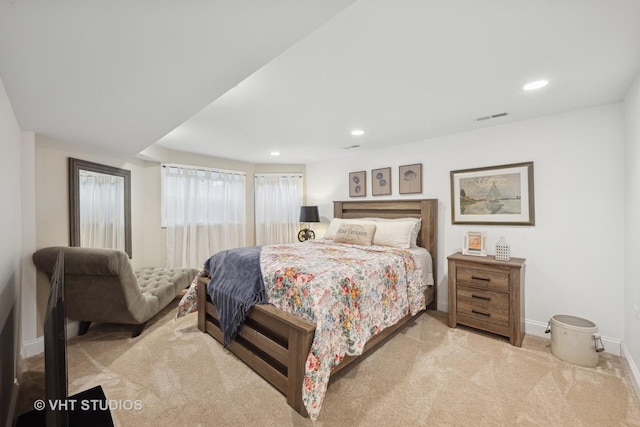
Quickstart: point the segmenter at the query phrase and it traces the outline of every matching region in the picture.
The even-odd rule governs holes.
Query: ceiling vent
[[[487,120],[494,119],[506,116],[509,113],[503,112],[505,113],[492,114],[494,115],[480,117],[476,118],[476,121],[482,121]]]
[[[361,146],[356,144],[354,145],[344,147],[342,148],[346,150],[358,148]]]

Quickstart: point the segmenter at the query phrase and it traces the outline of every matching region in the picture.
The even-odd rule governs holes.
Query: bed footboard
[[[314,336],[315,326],[301,319],[267,304],[268,305],[254,305],[237,337],[226,347],[229,350],[287,397],[287,403],[304,417],[308,416],[302,400],[302,388],[306,361]],[[219,324],[216,308],[207,298],[206,286],[208,282],[208,278],[200,278],[198,286],[198,329],[207,333],[221,343],[223,342],[223,334]]]
[[[283,394],[287,397],[287,403],[304,417],[309,417],[302,401],[302,390],[305,371],[305,365],[315,333],[315,325],[267,304],[253,307],[238,335],[226,348],[234,354]],[[207,297],[208,277],[199,278],[198,289],[198,329],[210,335],[222,344],[223,334],[219,324],[216,308]],[[370,339],[365,346],[363,354],[371,351],[386,340],[400,328],[423,313],[423,311],[414,316],[408,315],[396,324],[385,329]],[[355,361],[361,356],[347,356],[331,373],[335,374]],[[433,301],[435,290],[430,287],[427,292],[427,304]]]

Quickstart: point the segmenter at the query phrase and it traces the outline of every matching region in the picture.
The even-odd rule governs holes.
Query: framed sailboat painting
[[[535,225],[533,162],[525,162],[496,166],[450,171],[451,189],[452,223],[457,224],[512,225]]]

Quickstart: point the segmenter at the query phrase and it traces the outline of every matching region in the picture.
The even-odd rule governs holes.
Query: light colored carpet
[[[372,354],[335,376],[329,389],[316,426],[383,426],[402,425],[425,426],[640,426],[640,408],[621,358],[602,353],[598,368],[583,368],[559,360],[551,354],[548,340],[526,335],[522,349],[513,347],[506,341],[463,328],[451,329],[446,327],[446,313],[428,312],[417,319]],[[173,321],[176,301],[158,315],[140,337],[132,339],[126,326],[94,325],[85,336],[71,339],[68,346],[69,390],[72,394],[101,384],[108,399],[119,401],[140,401],[142,410],[115,410],[111,413],[118,426],[306,426],[315,424],[291,409],[282,395],[210,337],[197,330],[195,313]],[[41,355],[28,359],[20,405],[20,413],[32,409],[34,400],[42,395],[43,359]]]

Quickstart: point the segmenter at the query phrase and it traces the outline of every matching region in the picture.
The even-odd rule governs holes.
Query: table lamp
[[[315,239],[315,234],[309,227],[311,222],[320,222],[319,218],[318,207],[316,206],[301,206],[300,213],[300,217],[299,222],[304,223],[308,223],[307,228],[301,230],[298,234],[298,240],[301,242],[311,239]]]

